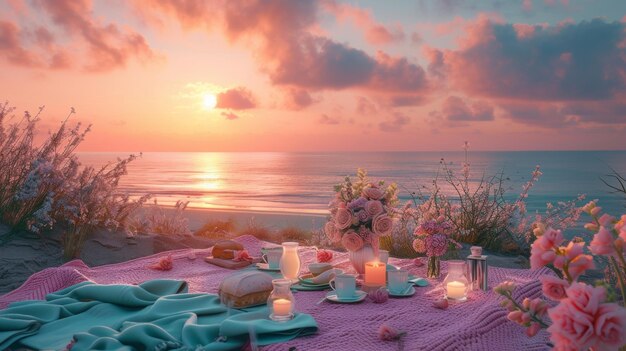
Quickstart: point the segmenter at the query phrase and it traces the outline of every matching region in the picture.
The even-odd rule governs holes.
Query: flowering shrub
[[[411,193],[414,207],[406,205],[399,217],[411,217],[416,224],[443,216],[453,225],[452,235],[456,241],[476,244],[497,251],[528,253],[531,244],[536,238],[533,233],[535,223],[542,222],[550,227],[564,229],[576,223],[581,213],[578,203],[586,197],[582,195],[571,201],[554,204],[548,203],[545,213],[529,215],[526,208],[526,200],[530,191],[543,173],[537,165],[514,202],[506,199],[508,179],[503,172],[490,176],[484,174],[476,179],[472,179],[472,172],[467,156],[469,146],[467,141],[464,146],[465,152],[465,159],[459,172],[455,172],[443,158],[440,162],[440,170],[432,183],[432,187],[423,186],[424,191],[419,189]]]
[[[447,253],[449,249],[460,249],[460,245],[450,237],[454,226],[442,216],[434,220],[428,220],[421,223],[414,231],[415,238],[413,242],[413,247],[416,252],[424,254],[429,257],[440,257]]]
[[[353,184],[350,177],[346,177],[343,183],[335,187],[336,196],[329,205],[331,217],[325,226],[325,233],[333,243],[340,243],[349,251],[358,251],[365,245],[370,245],[377,253],[379,246],[379,236],[390,235],[393,227],[392,214],[392,209],[397,203],[397,188],[394,183],[383,189],[384,182],[380,180],[379,184],[371,183],[367,180],[367,174],[365,170],[359,169],[357,173],[357,180]]]
[[[34,117],[25,111],[23,118],[15,122],[14,109],[6,103],[0,105],[0,220],[14,228],[14,233],[24,228],[35,233],[59,224],[64,230],[63,243],[65,257],[75,257],[78,253],[86,234],[95,227],[115,229],[123,227],[129,215],[146,201],[147,195],[135,201],[130,200],[129,196],[118,191],[117,186],[120,179],[126,172],[127,164],[137,157],[132,155],[125,159],[120,159],[99,169],[91,167],[82,167],[74,152],[88,131],[89,127],[83,129],[79,123],[73,128],[68,127],[67,120],[76,112],[72,108],[65,121],[40,144],[35,142],[36,127],[44,107],[39,108],[39,112]]]
[[[507,299],[501,304],[509,310],[508,318],[528,328],[526,333],[532,337],[542,328],[546,328],[556,349],[563,350],[616,350],[626,346],[626,262],[624,254],[626,247],[626,215],[622,215],[619,220],[607,214],[601,214],[601,208],[596,205],[596,201],[591,201],[581,209],[593,218],[585,227],[595,233],[588,247],[589,251],[594,255],[607,257],[611,268],[617,277],[620,293],[615,292],[615,286],[599,284],[595,287],[577,280],[585,271],[594,267],[593,256],[584,253],[585,243],[578,239],[574,239],[564,246],[564,239],[561,231],[539,225],[534,229],[538,238],[531,246],[531,268],[547,267],[553,270],[557,276],[545,276],[541,278],[543,295],[557,304],[549,309],[541,299],[530,300],[526,298],[520,306],[511,295],[515,287],[511,282],[506,282],[493,289]],[[545,320],[546,315],[551,320],[551,324]]]

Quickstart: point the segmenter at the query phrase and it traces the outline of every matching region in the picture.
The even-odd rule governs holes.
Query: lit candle
[[[273,301],[273,312],[275,316],[288,316],[291,314],[291,310],[292,302],[286,299],[277,299]]]
[[[370,285],[377,285],[382,286],[386,284],[386,264],[382,262],[375,261],[373,262],[369,262],[365,264],[365,284]]]
[[[447,297],[453,299],[458,299],[456,300],[462,299],[465,297],[466,293],[466,287],[462,282],[456,281],[452,281],[448,283],[447,284]]]

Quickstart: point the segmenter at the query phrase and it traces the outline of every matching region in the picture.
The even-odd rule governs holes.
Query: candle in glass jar
[[[287,316],[291,314],[291,310],[292,302],[286,299],[277,299],[273,301],[273,312],[275,316]]]
[[[451,299],[455,299],[459,300],[464,298],[466,293],[466,287],[462,282],[456,281],[452,281],[448,283],[447,284],[447,297]]]
[[[369,285],[379,285],[381,286],[386,284],[386,264],[378,261],[370,262],[365,264],[365,283]]]

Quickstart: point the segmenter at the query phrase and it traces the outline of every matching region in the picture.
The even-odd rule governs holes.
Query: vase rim
[[[299,246],[299,243],[297,242],[283,242],[281,245],[290,247],[295,246],[295,247]]]

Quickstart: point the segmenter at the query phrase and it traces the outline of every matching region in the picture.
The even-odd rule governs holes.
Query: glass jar
[[[290,320],[294,317],[295,299],[291,291],[291,281],[287,279],[272,279],[273,289],[266,302],[270,312],[269,319],[276,321],[286,321]]]
[[[283,253],[280,260],[280,270],[284,278],[289,280],[296,281],[299,275],[300,269],[300,259],[298,253],[298,242],[283,242],[282,245],[283,249]]]
[[[465,262],[460,260],[452,260],[448,262],[448,273],[443,282],[443,286],[445,291],[445,296],[448,300],[462,302],[467,300],[467,295],[469,288],[469,282],[465,274]]]

